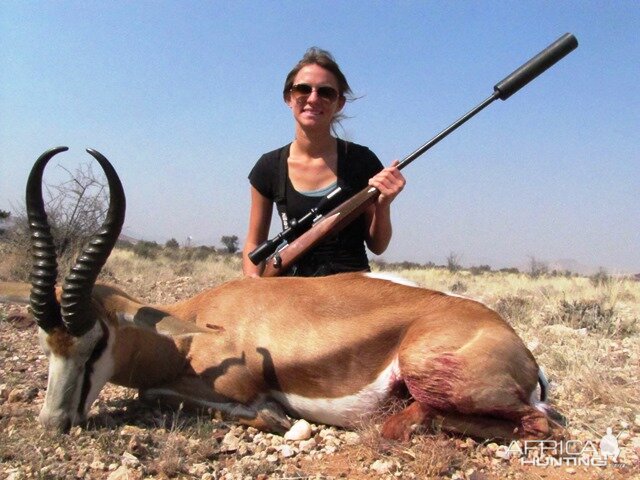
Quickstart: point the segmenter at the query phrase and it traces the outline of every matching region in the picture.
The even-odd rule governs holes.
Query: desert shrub
[[[421,269],[424,267],[422,265],[416,262],[404,261],[400,262],[396,262],[391,265],[393,265],[393,269],[398,270],[416,270]]]
[[[497,301],[494,307],[497,312],[503,317],[512,323],[526,319],[530,315],[532,308],[532,303],[530,299],[514,295],[501,298]]]
[[[194,266],[193,262],[180,262],[175,265],[173,270],[175,274],[182,277],[189,276],[193,275],[194,271]]]
[[[105,217],[109,202],[107,183],[102,174],[97,174],[93,172],[91,163],[81,164],[74,172],[60,165],[56,166],[66,172],[68,178],[57,185],[44,182],[42,190],[45,209],[56,250],[59,277],[65,276],[90,237],[99,229]],[[26,206],[19,206],[16,212],[11,214],[11,224],[2,237],[6,248],[4,254],[11,256],[13,280],[29,281],[32,261],[30,233],[26,210]],[[5,223],[9,216],[4,211],[1,216]]]
[[[469,270],[472,275],[480,275],[484,273],[488,273],[492,271],[491,267],[488,265],[482,265],[478,266],[471,266]]]
[[[382,259],[376,259],[369,262],[373,270],[388,271],[415,270],[420,270],[431,269],[436,267],[435,263],[431,262],[427,262],[423,264],[416,262],[409,261],[393,262],[388,262]]]
[[[203,261],[216,254],[216,250],[214,247],[204,246],[199,246],[197,247],[190,247],[177,250],[166,250],[163,252],[165,257],[175,260],[183,262]]]
[[[175,250],[179,249],[180,246],[178,242],[175,238],[172,238],[165,243],[165,248],[168,249]]]
[[[617,314],[615,307],[609,307],[604,305],[604,303],[594,300],[576,300],[572,301],[564,300],[559,301],[557,312],[548,315],[546,320],[548,324],[561,324],[576,329],[585,329],[589,332],[596,333],[608,336],[627,336],[637,333],[638,329],[638,318],[630,318],[624,319]]]
[[[115,247],[119,249],[129,251],[133,251],[134,247],[134,243],[128,240],[120,239],[118,239],[118,240]]]
[[[205,260],[211,256],[216,254],[216,250],[214,247],[204,246],[200,246],[193,249],[192,256],[191,258],[194,260],[199,261]]]
[[[531,278],[535,279],[548,274],[549,272],[549,268],[547,263],[539,260],[534,257],[530,257],[528,274]]]
[[[461,256],[455,253],[456,252],[452,252],[448,255],[447,260],[447,269],[452,273],[460,271],[462,268],[462,266],[460,262]]]
[[[162,253],[162,256],[170,260],[174,261],[179,262],[183,260],[185,256],[185,251],[178,248],[168,247],[166,246],[157,253]]]
[[[612,283],[612,278],[605,269],[601,268],[597,272],[589,277],[591,284],[595,287],[607,286]]]
[[[467,292],[468,288],[467,284],[459,280],[452,284],[450,288],[451,292],[458,293],[462,293]]]
[[[239,249],[239,239],[237,235],[232,235],[228,236],[221,236],[221,242],[226,249],[227,253],[231,254],[236,253]]]
[[[573,272],[569,270],[559,270],[555,269],[551,271],[549,275],[553,277],[559,277],[570,278],[574,276]]]
[[[134,254],[143,258],[152,259],[152,260],[157,258],[162,249],[158,243],[153,241],[143,241],[145,240],[137,242],[133,247]]]
[[[11,212],[2,210],[0,208],[0,237],[4,236],[7,232],[7,229],[5,224],[8,223],[9,219],[11,215]]]
[[[513,274],[519,274],[520,272],[518,268],[512,267],[508,267],[510,268],[503,268],[498,271],[502,273]]]

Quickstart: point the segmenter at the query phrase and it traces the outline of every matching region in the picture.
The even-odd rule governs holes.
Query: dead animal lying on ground
[[[166,306],[146,305],[116,287],[95,282],[115,243],[124,220],[125,204],[123,187],[110,163],[96,151],[89,150],[105,170],[110,188],[110,206],[103,227],[89,243],[59,290],[55,287],[57,272],[55,251],[43,205],[41,187],[43,169],[51,157],[65,148],[49,150],[38,159],[28,180],[27,197],[34,255],[33,284],[0,283],[0,301],[28,302],[39,327],[39,339],[49,359],[48,387],[39,420],[46,427],[64,431],[83,421],[103,386],[108,382],[139,389],[140,399],[215,411],[228,418],[266,431],[285,432],[291,425],[290,417],[349,428],[397,396],[407,401],[407,407],[385,419],[381,435],[394,439],[408,439],[416,424],[429,426],[438,418],[443,429],[477,437],[545,437],[551,433],[550,408],[544,403],[545,387],[537,400],[537,383],[544,384],[537,362],[516,333],[498,314],[479,302],[358,273],[316,278],[238,279],[207,290],[187,300]]]

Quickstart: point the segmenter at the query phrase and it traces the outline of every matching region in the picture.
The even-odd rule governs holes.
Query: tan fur
[[[46,337],[47,346],[50,351],[55,354],[62,357],[67,357],[71,354],[73,346],[75,342],[75,338],[68,333],[64,328],[55,328],[51,334]]]
[[[400,372],[398,383],[404,383],[415,401],[404,411],[388,420],[382,433],[392,438],[406,438],[415,423],[428,424],[438,416],[452,429],[480,436],[516,431],[521,435],[547,435],[546,418],[529,405],[529,398],[537,383],[538,365],[518,335],[496,313],[480,303],[421,288],[408,287],[354,273],[318,278],[242,278],[208,290],[180,303],[163,306],[147,306],[114,286],[95,285],[93,300],[102,307],[111,324],[124,317],[134,319],[118,325],[114,356],[116,363],[113,382],[146,390],[170,391],[167,401],[192,398],[194,407],[207,402],[232,401],[261,411],[256,405],[270,391],[279,391],[311,399],[336,399],[355,394],[368,386],[397,358]],[[285,422],[281,414],[257,415],[246,420],[267,429],[281,429]],[[0,299],[5,291],[25,292],[19,287],[0,283]]]

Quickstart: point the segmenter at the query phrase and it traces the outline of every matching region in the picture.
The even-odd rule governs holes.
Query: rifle
[[[337,233],[365,211],[376,199],[380,193],[375,187],[367,187],[337,206],[337,202],[343,193],[341,188],[337,187],[321,200],[316,208],[312,209],[300,219],[290,221],[289,226],[273,238],[265,241],[248,255],[251,261],[257,265],[268,257],[270,261],[266,264],[263,276],[267,277],[280,275],[293,265],[295,261],[328,236]],[[574,35],[566,33],[549,46],[495,85],[492,95],[402,160],[396,167],[401,170],[498,98],[504,101],[552,66],[576,48],[578,43]]]

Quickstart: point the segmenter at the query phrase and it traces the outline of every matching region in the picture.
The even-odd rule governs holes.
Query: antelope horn
[[[52,157],[61,152],[68,150],[67,147],[62,146],[45,151],[36,161],[28,178],[26,192],[26,205],[29,227],[31,234],[31,242],[33,261],[31,276],[31,282],[30,305],[32,313],[39,327],[48,332],[57,326],[61,325],[61,311],[55,295],[55,287],[57,276],[57,264],[55,246],[45,210],[42,192],[42,179],[45,166]]]
[[[126,205],[124,190],[117,173],[108,160],[100,153],[92,149],[86,151],[93,156],[101,166],[108,180],[110,198],[108,211],[104,222],[96,234],[92,236],[87,245],[77,259],[69,274],[64,280],[61,301],[62,320],[69,333],[74,336],[81,336],[93,327],[96,320],[90,311],[90,307],[92,290],[99,273],[107,260],[118,238],[124,222]]]

